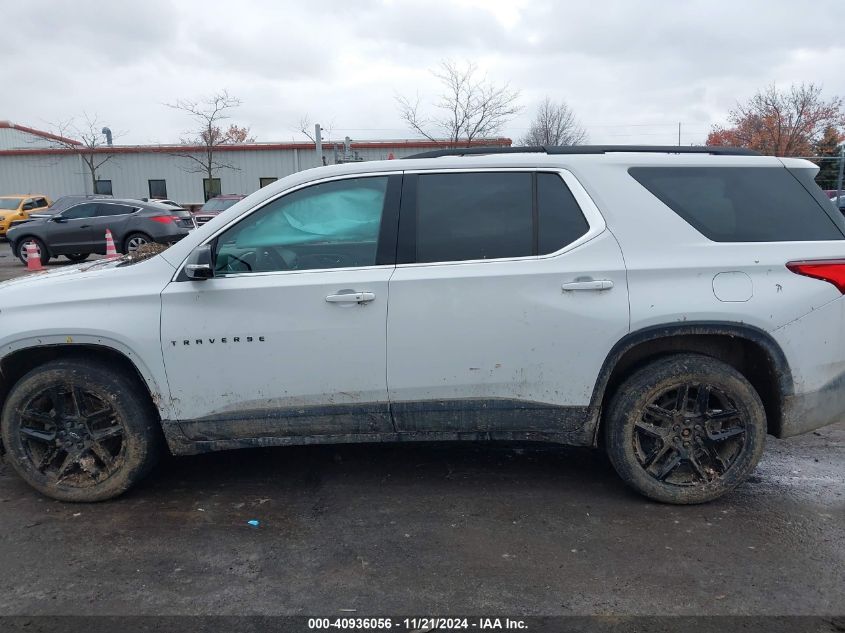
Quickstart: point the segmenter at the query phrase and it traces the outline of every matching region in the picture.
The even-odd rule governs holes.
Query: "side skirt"
[[[482,400],[465,400],[394,403],[389,407],[385,404],[351,405],[275,411],[249,412],[226,416],[217,415],[193,420],[162,420],[162,427],[171,452],[176,456],[241,448],[321,444],[402,442],[413,441],[531,441],[582,446],[593,445],[598,413],[589,407],[556,407],[545,404],[502,399]]]
[[[210,452],[248,448],[321,444],[378,443],[455,441],[523,441],[561,444],[575,446],[592,446],[592,438],[589,432],[587,437],[565,433],[501,431],[489,432],[450,432],[440,431],[397,433],[347,434],[279,437],[258,437],[222,440],[189,440],[180,431],[177,423],[165,420],[162,424],[168,445],[173,455],[192,455]]]

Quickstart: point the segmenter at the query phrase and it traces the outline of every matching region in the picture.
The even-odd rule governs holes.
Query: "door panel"
[[[589,403],[601,365],[615,342],[628,331],[628,304],[624,265],[616,240],[607,232],[561,256],[531,260],[433,265],[407,265],[398,267],[390,283],[391,301],[388,324],[388,384],[398,430],[554,430],[556,421],[567,424],[573,411],[553,410],[572,407],[583,410]],[[563,285],[583,277],[613,282],[610,290],[562,290]]]
[[[614,344],[628,331],[629,317],[626,271],[620,249],[588,195],[570,173],[554,175],[566,183],[555,196],[542,195],[549,183],[534,184],[534,252],[542,248],[544,230],[563,240],[556,254],[455,262],[399,264],[390,283],[391,302],[388,319],[388,388],[397,430],[466,432],[539,431],[576,434],[583,431],[593,390],[601,365]],[[533,214],[529,181],[508,174],[494,182],[511,184],[515,191],[490,194],[490,174],[479,174],[482,192],[473,198],[472,173],[462,173],[461,179],[429,178],[431,191],[423,192],[426,176],[407,177],[400,223],[400,262],[428,256],[418,243],[416,226],[428,220],[442,223],[441,233],[429,231],[442,253],[449,253],[449,242],[473,256],[498,257],[497,252],[529,248],[521,234],[518,242],[507,243],[504,236],[531,228],[517,219]],[[537,199],[548,200],[576,223],[544,222]],[[425,209],[435,188],[450,194],[441,196],[443,209]],[[487,216],[493,220],[474,233],[466,228],[473,216],[480,227]],[[416,200],[422,211],[409,207],[408,200]],[[503,227],[497,236],[495,226]]]
[[[386,325],[389,279],[395,267],[396,231],[402,176],[363,175],[311,183],[264,204],[213,237],[215,276],[207,281],[175,281],[162,294],[162,348],[175,411],[185,433],[192,439],[221,440],[294,436],[358,434],[393,432],[386,383]]]
[[[394,430],[389,417],[385,370],[385,329],[388,283],[392,266],[366,269],[310,272],[288,272],[218,278],[200,282],[173,282],[162,293],[162,346],[174,407],[186,433],[197,439],[222,439],[233,437],[385,432]],[[325,298],[350,290],[372,293],[373,299],[362,304],[330,302]]]
[[[98,203],[96,216],[91,219],[90,241],[85,252],[91,252],[103,254],[106,252],[106,242],[105,235],[106,229],[110,229],[118,251],[122,250],[126,232],[126,228],[136,209],[130,206],[113,203]]]
[[[96,203],[83,203],[70,208],[60,214],[66,220],[62,222],[50,223],[50,229],[47,234],[49,248],[53,254],[82,253],[86,252],[92,238],[91,225],[97,207]]]

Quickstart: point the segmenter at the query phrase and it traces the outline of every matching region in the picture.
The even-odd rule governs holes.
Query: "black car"
[[[8,231],[7,236],[15,253],[25,264],[27,259],[26,251],[28,243],[34,244],[44,265],[52,257],[63,255],[72,261],[82,261],[92,253],[105,254],[106,250],[105,229],[111,231],[117,250],[124,253],[133,251],[148,242],[171,243],[179,240],[195,227],[192,215],[187,210],[175,209],[152,202],[127,199],[85,199],[50,217],[37,219],[12,228]]]

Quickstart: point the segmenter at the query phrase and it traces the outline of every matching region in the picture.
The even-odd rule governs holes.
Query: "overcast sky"
[[[119,143],[174,143],[190,124],[183,115],[162,105],[180,98],[198,98],[224,88],[244,101],[232,121],[249,126],[259,141],[305,140],[295,129],[303,114],[333,128],[333,138],[412,138],[397,113],[396,94],[433,99],[439,88],[430,70],[445,58],[476,61],[490,79],[519,90],[524,112],[502,131],[516,140],[526,129],[536,104],[546,95],[569,103],[595,143],[676,143],[678,121],[682,122],[682,143],[703,142],[711,123],[722,122],[734,103],[773,81],[784,88],[792,82],[811,81],[823,84],[827,96],[845,95],[845,37],[842,27],[843,0],[599,0],[339,0],[285,1],[231,0],[127,1],[87,0],[0,0],[3,34],[0,56],[0,119],[41,128],[87,111],[123,135]]]

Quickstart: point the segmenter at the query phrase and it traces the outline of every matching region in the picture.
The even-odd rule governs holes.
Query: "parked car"
[[[50,199],[46,196],[39,194],[27,194],[25,195],[18,195],[0,196],[0,238],[5,238],[10,227],[13,222],[27,219],[31,213],[41,209],[46,209],[51,203]]]
[[[202,226],[223,211],[232,206],[239,201],[245,198],[245,195],[231,194],[226,194],[214,197],[206,202],[195,215],[197,226]]]
[[[167,199],[151,198],[142,198],[141,200],[145,202],[152,202],[165,205],[169,207],[181,209],[184,208],[180,204],[172,200]]]
[[[96,501],[120,495],[151,470],[165,443],[173,454],[312,443],[432,440],[524,440],[604,447],[621,478],[638,492],[664,503],[695,503],[713,500],[746,480],[762,455],[767,434],[786,439],[845,418],[845,221],[812,180],[819,168],[806,160],[770,157],[728,148],[569,147],[442,150],[407,160],[344,164],[301,172],[269,185],[159,254],[136,263],[104,260],[84,268],[30,276],[0,284],[0,430],[9,462],[21,477],[44,494],[66,501]]]
[[[82,201],[100,199],[110,199],[114,197],[106,194],[83,194],[79,195],[73,194],[59,197],[46,208],[40,208],[37,210],[30,212],[28,217],[24,219],[11,221],[10,229],[11,228],[32,220],[48,218]]]
[[[195,226],[193,219],[188,211],[175,209],[162,205],[127,199],[109,199],[105,200],[85,200],[49,217],[32,221],[10,229],[7,235],[13,250],[23,263],[27,262],[27,246],[33,243],[44,265],[52,257],[63,255],[72,261],[83,261],[92,253],[104,254],[106,250],[105,231],[110,230],[118,250],[125,253],[130,252],[149,242],[172,243],[186,236]]]

